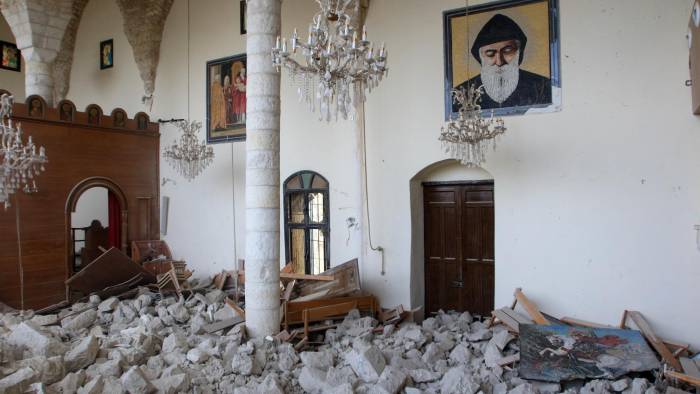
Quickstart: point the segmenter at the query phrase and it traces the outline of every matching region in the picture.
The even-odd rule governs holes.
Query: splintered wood
[[[680,363],[660,338],[658,338],[647,321],[639,311],[624,311],[622,325],[626,325],[627,318],[631,319],[647,340],[658,353],[662,356],[663,360],[675,369],[679,371],[683,369]]]

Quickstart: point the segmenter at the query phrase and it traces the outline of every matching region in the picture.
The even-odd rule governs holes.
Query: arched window
[[[329,190],[328,181],[321,175],[311,171],[301,171],[290,176],[284,183],[285,244],[286,248],[286,261],[294,263],[294,269],[295,273],[318,274],[330,268],[330,259]]]

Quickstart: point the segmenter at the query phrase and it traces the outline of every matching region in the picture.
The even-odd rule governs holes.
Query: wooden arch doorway
[[[101,187],[107,189],[110,195],[114,197],[118,203],[119,207],[119,221],[120,225],[119,238],[119,248],[125,253],[127,253],[127,230],[128,224],[127,219],[128,209],[126,197],[119,185],[109,178],[103,177],[91,177],[83,180],[73,187],[68,196],[66,204],[65,216],[66,230],[66,262],[67,272],[69,277],[75,273],[73,265],[74,256],[72,233],[72,215],[76,210],[77,204],[83,194],[88,190],[97,187]]]

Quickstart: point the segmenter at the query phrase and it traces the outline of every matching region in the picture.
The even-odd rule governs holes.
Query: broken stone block
[[[101,376],[97,376],[85,385],[79,389],[78,388],[77,394],[101,394],[103,390],[104,382],[103,378]]]
[[[82,386],[85,381],[86,375],[84,371],[80,370],[80,371],[73,373],[69,373],[59,382],[51,386],[51,388],[57,391],[64,393],[75,393]]]
[[[189,350],[189,347],[186,336],[180,333],[172,333],[166,337],[163,341],[162,348],[162,353],[171,353],[180,350],[184,351]]]
[[[436,362],[440,359],[444,358],[444,353],[440,346],[436,343],[432,343],[427,346],[425,351],[421,359],[426,364],[430,365]]]
[[[412,369],[407,371],[414,382],[419,383],[425,383],[435,381],[441,377],[437,374],[431,371],[426,369]]]
[[[215,321],[221,321],[234,318],[238,315],[232,308],[226,306],[216,311],[213,315],[213,317]]]
[[[643,394],[649,388],[649,383],[646,379],[642,378],[636,378],[632,380],[631,386],[627,389],[622,392],[628,394]]]
[[[104,378],[104,382],[102,394],[123,394],[125,391],[122,385],[120,380],[113,377]]]
[[[536,388],[530,383],[523,383],[508,391],[508,394],[538,394],[538,392]]]
[[[422,394],[423,392],[423,391],[414,387],[407,387],[404,389],[404,393],[407,394]]]
[[[187,392],[190,388],[190,384],[188,375],[184,373],[179,373],[181,374],[172,375],[161,378],[153,381],[152,383],[157,389],[159,393],[168,394],[173,394],[181,392]]]
[[[665,394],[692,394],[688,392],[674,387],[668,386],[665,392]]]
[[[303,352],[299,355],[303,364],[310,367],[315,368],[326,371],[328,371],[329,368],[334,366],[334,357],[332,351],[328,350],[321,350],[323,351],[311,352]]]
[[[623,378],[618,380],[611,383],[611,390],[616,392],[620,392],[625,390],[629,387],[630,383],[630,379],[628,378]]]
[[[7,339],[11,345],[20,346],[28,348],[34,356],[43,356],[48,357],[60,355],[65,353],[65,346],[59,341],[53,338],[49,335],[43,332],[38,325],[30,321],[26,321],[16,325]]]
[[[251,355],[243,353],[237,353],[233,358],[231,362],[231,368],[234,373],[239,373],[244,376],[255,375],[259,375],[261,371],[260,364],[259,366],[255,357]]]
[[[168,305],[167,310],[174,320],[180,323],[184,323],[188,321],[190,317],[190,314],[187,308],[180,302],[177,303],[169,306]]]
[[[461,343],[455,347],[451,352],[449,356],[450,361],[456,364],[468,364],[471,359],[472,359],[472,355],[471,351],[467,345]]]
[[[297,354],[292,345],[288,343],[283,343],[278,348],[278,366],[280,370],[291,370],[294,365],[299,362],[299,358]],[[226,359],[225,355],[223,359]]]
[[[59,323],[58,315],[54,314],[49,314],[51,315],[35,315],[30,321],[40,326],[47,326],[54,325]]]
[[[395,325],[393,324],[387,324],[389,325],[385,325],[383,329],[383,336],[387,337],[394,333],[395,327]]]
[[[124,389],[131,394],[146,394],[155,391],[155,387],[150,383],[144,375],[140,368],[136,366],[132,366],[127,372],[123,374],[120,380]]]
[[[361,380],[368,383],[373,383],[378,380],[386,365],[386,362],[382,353],[376,346],[369,346],[364,349],[351,351],[347,360],[351,367]]]
[[[14,373],[0,380],[0,393],[6,393],[10,394],[15,393],[22,393],[29,388],[29,387],[38,377],[38,375],[32,368],[26,367],[20,369]]]
[[[87,328],[93,325],[97,317],[97,312],[93,309],[89,309],[85,311],[72,318],[62,320],[61,324],[64,329],[72,331],[76,331]]]
[[[494,333],[490,341],[492,343],[501,351],[505,350],[507,344],[515,338],[514,336],[510,334],[506,329]]]
[[[396,394],[402,389],[405,384],[407,377],[407,375],[400,370],[391,366],[387,366],[383,371],[380,377],[377,382],[377,386],[378,386],[384,389],[384,391],[390,394]]]
[[[479,384],[474,379],[471,372],[464,366],[458,366],[447,371],[440,382],[441,393],[446,394],[475,394],[480,388]]]
[[[222,291],[218,289],[214,289],[214,290],[207,292],[205,296],[206,300],[208,304],[213,304],[223,302],[227,295]]]
[[[277,375],[273,373],[267,375],[263,381],[258,387],[258,393],[275,394],[285,394],[284,388],[279,379]]]
[[[90,365],[86,370],[86,374],[89,379],[93,379],[98,376],[119,378],[122,374],[122,370],[119,359],[114,359],[112,360],[105,360],[102,362]]]
[[[304,366],[298,379],[299,384],[304,391],[311,393],[323,393],[327,389],[326,380],[327,373],[324,371],[315,368]]]
[[[203,363],[207,360],[209,359],[209,354],[208,354],[197,348],[192,348],[194,349],[189,350],[186,357],[191,362],[195,364],[199,364]]]
[[[34,370],[37,374],[37,379],[46,384],[49,385],[59,381],[65,377],[66,372],[63,360],[63,358],[59,356],[48,358],[42,356],[38,356],[20,361],[17,365],[21,368],[28,367]]]
[[[481,328],[467,335],[467,339],[471,342],[477,342],[487,340],[491,338],[493,334],[492,331],[484,328]]]
[[[335,387],[347,384],[354,388],[358,381],[358,379],[351,367],[347,366],[339,366],[337,367],[331,367],[328,371],[326,377],[326,383],[328,387]]]
[[[498,348],[496,344],[490,341],[487,345],[485,350],[484,357],[485,364],[490,367],[496,366],[498,361],[504,357],[501,352]]]
[[[99,343],[96,337],[92,336],[88,336],[82,340],[65,355],[66,367],[68,371],[73,372],[79,369],[85,368],[94,362],[99,350]]]
[[[111,297],[99,303],[98,308],[97,307],[98,312],[110,312],[114,310],[118,306],[120,302],[118,298],[116,297]]]
[[[492,387],[492,394],[507,394],[508,390],[508,387],[506,383],[499,382],[501,383],[494,384]]]
[[[531,383],[537,393],[544,394],[555,394],[561,392],[561,385],[558,383],[540,382],[536,381],[532,381],[528,383]]]

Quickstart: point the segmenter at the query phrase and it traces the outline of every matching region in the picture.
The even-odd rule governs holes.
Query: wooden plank
[[[686,374],[695,378],[700,378],[700,369],[699,369],[697,364],[692,360],[686,357],[682,357],[679,361],[681,364],[683,368],[683,372]]]
[[[290,300],[291,294],[295,286],[296,282],[296,280],[291,280],[286,286],[283,294],[282,299],[285,302]]]
[[[302,311],[302,318],[304,322],[304,332],[306,338],[309,334],[309,322],[320,321],[335,317],[340,317],[346,315],[352,310],[357,308],[358,304],[356,300],[339,304],[323,306],[319,307],[306,309]]]
[[[662,356],[663,360],[676,370],[682,370],[682,367],[680,363],[662,341],[662,340],[658,338],[646,320],[640,312],[636,311],[626,311],[626,316],[632,319],[632,320],[643,335],[650,343],[658,353]]]
[[[574,318],[570,317],[564,317],[559,320],[569,325],[578,326],[596,328],[615,328],[615,327],[608,325],[601,324],[587,321]]]
[[[536,305],[525,296],[521,289],[516,289],[515,296],[518,301],[521,305],[528,313],[535,323],[543,325],[550,325],[550,323],[540,312]]]
[[[298,297],[292,300],[292,301],[297,302],[303,302],[307,301],[318,300],[324,298],[328,298],[327,295],[328,297],[330,291],[329,289],[325,289],[321,291],[316,293],[309,294],[305,296]]]
[[[512,331],[519,334],[519,325],[518,321],[517,321],[501,310],[496,310],[492,312],[493,317],[498,319]]]
[[[233,318],[210,324],[204,326],[205,332],[211,334],[216,332],[239,324],[244,322],[246,318],[239,316]]]
[[[245,318],[245,310],[243,309],[232,300],[226,296],[225,301],[226,305],[233,309],[239,316]]]
[[[332,275],[312,275],[292,273],[286,273],[280,272],[280,280],[301,280],[310,281],[331,282],[335,280],[335,277]],[[245,272],[241,270],[237,272],[239,283],[242,284],[245,282]]]
[[[331,269],[321,273],[321,276],[333,276],[335,280],[328,282],[306,282],[297,284],[300,296],[305,296],[325,290],[328,290],[327,296],[332,297],[340,297],[355,294],[361,291],[359,271],[357,259],[354,259]]]
[[[351,297],[345,297],[329,299],[308,301],[299,302],[293,301],[286,303],[285,322],[287,324],[294,324],[303,323],[302,311],[305,309],[320,307],[331,305],[340,304],[347,302],[357,301],[357,309],[363,312],[370,312],[373,317],[377,310],[377,303],[376,298],[372,295],[367,296]]]
[[[677,372],[669,370],[667,370],[663,373],[665,374],[667,378],[677,379],[685,382],[695,386],[700,386],[700,378]]]

